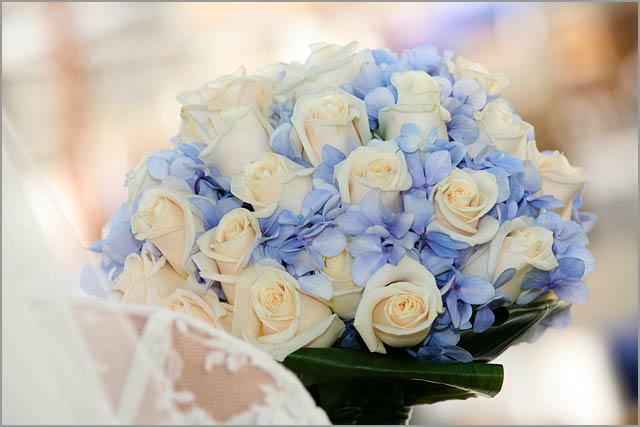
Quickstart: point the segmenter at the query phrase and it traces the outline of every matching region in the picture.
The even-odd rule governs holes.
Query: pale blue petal
[[[460,299],[470,304],[483,304],[491,300],[495,294],[495,289],[491,283],[478,277],[467,277],[460,283],[459,296]]]
[[[410,193],[405,193],[403,197],[405,212],[410,213],[414,215],[413,228],[415,232],[422,232],[431,221],[435,214],[434,206],[427,198],[426,192],[422,191],[415,191]]]
[[[197,197],[193,197],[188,199],[192,207],[194,213],[198,213],[204,224],[205,230],[208,230],[214,227],[218,224],[220,218],[217,217],[215,207],[213,203],[206,199]]]
[[[401,60],[408,62],[412,69],[421,70],[430,73],[436,71],[441,62],[442,58],[435,47],[431,45],[426,44],[410,49],[404,50],[400,56]]]
[[[588,299],[588,290],[586,284],[580,280],[574,279],[572,280],[561,280],[555,283],[554,291],[560,299],[571,304],[584,304]]]
[[[169,162],[156,155],[147,158],[147,166],[148,172],[150,176],[156,179],[161,180],[165,179],[169,174]]]
[[[280,125],[272,132],[269,143],[274,152],[292,160],[300,156],[300,153],[296,153],[294,146],[290,138],[290,134],[293,127],[290,123],[284,123]]]
[[[398,61],[398,57],[396,53],[392,51],[385,49],[375,49],[370,51],[377,65],[384,64],[392,64]]]
[[[363,64],[353,85],[354,95],[362,99],[369,93],[376,88],[384,86],[384,75],[382,70],[376,64]]]
[[[390,90],[385,87],[377,87],[371,91],[366,95],[364,99],[367,112],[370,117],[377,120],[379,111],[381,109],[389,106],[395,104],[395,99],[394,95]]]
[[[426,233],[426,238],[429,245],[436,255],[443,258],[457,258],[459,255],[458,251],[466,248],[469,246],[462,242],[458,242],[452,239],[447,235],[443,233],[434,231],[430,231]]]
[[[305,275],[297,278],[298,281],[303,292],[312,296],[326,300],[330,300],[333,296],[333,288],[330,280],[322,274],[315,274],[311,275]]]
[[[317,189],[310,192],[305,198],[303,202],[302,210],[302,214],[305,218],[312,214],[320,212],[325,203],[333,196],[330,192],[323,190],[317,190]]]
[[[362,212],[373,224],[380,225],[384,224],[385,218],[385,206],[381,198],[381,191],[376,189],[368,192],[363,199],[361,204]]]
[[[424,162],[425,166],[425,175],[427,184],[434,186],[443,179],[449,176],[451,169],[451,154],[447,151],[438,151],[430,154],[426,154]]]
[[[334,147],[328,144],[324,144],[321,153],[324,162],[331,166],[334,166],[346,159],[346,154]]]
[[[524,189],[531,194],[533,194],[539,191],[541,187],[541,179],[536,167],[528,160],[523,161],[523,168],[522,185]]]
[[[494,286],[496,289],[508,282],[513,278],[516,272],[516,268],[509,268],[503,271],[502,271],[498,277],[494,282]]]
[[[346,248],[346,240],[344,234],[336,229],[332,228],[327,228],[313,239],[312,244],[312,248],[319,252],[322,256],[329,257],[334,257],[341,253]]]
[[[359,286],[365,287],[370,277],[380,268],[386,263],[386,256],[382,253],[367,253],[354,259],[352,267],[352,274],[354,283]]]
[[[489,307],[483,307],[476,312],[473,328],[475,333],[481,333],[487,330],[492,326],[495,321],[495,315]]]
[[[522,289],[526,290],[529,289],[541,288],[547,285],[549,281],[549,273],[544,271],[536,270],[535,269],[526,273],[524,276],[522,283]]]
[[[362,235],[354,238],[350,240],[349,245],[350,254],[354,257],[358,257],[368,253],[378,253],[382,252],[380,239],[378,236],[368,235]]]
[[[522,173],[524,169],[523,161],[511,154],[499,150],[495,150],[486,155],[486,159],[494,165],[505,170],[507,172],[511,174],[516,173]]]
[[[353,211],[348,211],[336,218],[335,223],[338,228],[346,234],[355,236],[363,234],[369,226],[373,225],[366,216],[359,212]]]
[[[473,143],[478,139],[479,134],[479,130],[477,125],[473,119],[461,114],[459,114],[452,117],[451,121],[447,123],[448,134],[451,139],[466,145]]]
[[[388,225],[388,231],[395,237],[399,239],[403,237],[409,230],[413,224],[415,216],[411,213],[402,213],[397,215],[392,222]]]
[[[558,260],[559,267],[551,274],[553,278],[563,279],[568,278],[573,279],[577,279],[581,278],[584,274],[585,270],[585,263],[579,258],[566,257]]]
[[[507,174],[503,169],[497,168],[490,168],[486,171],[495,176],[498,186],[498,195],[497,204],[505,201],[509,198],[510,194],[510,185],[509,178]]]
[[[470,106],[473,111],[478,111],[483,108],[486,103],[487,99],[486,93],[482,89],[478,82],[474,79],[468,78],[464,78],[457,80],[453,86],[452,91],[453,96]]]

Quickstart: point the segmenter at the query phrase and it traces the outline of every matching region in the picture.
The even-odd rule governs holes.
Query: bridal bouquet
[[[500,93],[509,85],[506,77],[464,57],[426,45],[396,53],[381,49],[356,51],[356,42],[343,46],[318,43],[305,63],[277,63],[247,75],[245,68],[179,95],[181,123],[172,147],[148,155],[126,176],[127,198],[91,249],[102,254],[101,264],[114,292],[123,302],[152,305],[186,313],[264,349],[279,361],[303,347],[343,347],[351,352],[404,353],[418,359],[467,362],[490,359],[520,337],[533,337],[542,327],[566,324],[569,304],[583,304],[589,295],[582,277],[595,267],[586,236],[596,220],[593,214],[580,212],[583,187],[591,178],[559,152],[539,152],[532,125],[522,120]],[[545,308],[514,333],[495,335],[493,345],[478,338],[515,321],[542,304]]]

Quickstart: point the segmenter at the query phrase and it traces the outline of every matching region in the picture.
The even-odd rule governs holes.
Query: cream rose
[[[349,156],[335,167],[334,172],[343,203],[357,204],[361,202],[369,191],[373,189],[380,189],[382,193],[382,199],[387,205],[396,211],[400,211],[402,202],[400,192],[410,188],[412,181],[409,173],[404,155],[394,141],[379,141],[366,146],[361,146],[352,151]]]
[[[257,264],[240,277],[236,284],[236,296],[232,329],[232,334],[264,349],[276,359],[282,361],[286,356],[302,347],[330,347],[344,330],[344,324],[337,315],[332,313],[327,305],[301,292],[298,282],[283,269]]]
[[[313,168],[306,168],[284,157],[274,153],[266,153],[244,166],[243,171],[232,178],[231,185],[231,192],[241,200],[252,205],[257,218],[264,218],[270,216],[279,207],[290,210],[297,214],[301,211],[302,203],[305,197],[312,189],[312,178]]]
[[[349,255],[347,249],[337,256],[331,257],[324,257],[324,268],[320,271],[331,280],[333,288],[333,298],[328,302],[334,313],[344,319],[354,318],[356,310],[363,288],[354,284],[352,280],[352,268],[353,258]]]
[[[573,199],[578,192],[592,178],[585,171],[578,167],[571,165],[565,155],[557,151],[552,154],[541,154],[535,145],[535,141],[531,141],[529,145],[529,158],[538,171],[541,178],[541,194],[552,195],[561,201],[565,206],[559,209],[558,213],[566,220],[570,219],[573,205]]]
[[[471,61],[463,56],[457,55],[455,59],[447,61],[447,66],[449,70],[457,80],[463,78],[471,78],[476,80],[489,96],[497,95],[503,91],[509,84],[507,77],[502,74],[490,71],[482,65]]]
[[[386,353],[385,344],[392,347],[409,347],[420,343],[426,338],[436,317],[443,312],[442,298],[433,276],[424,266],[406,255],[396,266],[387,263],[375,273],[367,283],[355,315],[354,326],[371,352]]]
[[[233,318],[232,308],[229,304],[221,303],[215,293],[211,290],[205,291],[197,291],[193,285],[192,290],[184,287],[178,288],[171,294],[160,301],[159,306],[177,313],[182,313],[193,318],[197,319],[214,327],[220,329],[230,332]]]
[[[147,164],[148,156],[144,156],[137,165],[126,174],[127,200],[128,202],[132,202],[145,188],[151,185],[159,183],[160,181],[154,178],[149,174]]]
[[[508,295],[512,302],[515,302],[521,290],[522,280],[525,274],[534,268],[545,271],[553,270],[559,265],[552,251],[553,239],[553,233],[549,230],[535,225],[535,219],[523,216],[503,223],[494,237],[488,245],[475,252],[462,269],[462,273],[466,276],[477,276],[493,282],[507,269],[514,268],[516,272],[512,279],[497,289]]]
[[[250,256],[257,241],[262,235],[258,221],[253,213],[243,208],[237,208],[224,215],[216,227],[206,232],[198,238],[197,244],[202,254],[215,261],[216,266],[214,270],[200,264],[195,260],[199,267],[201,276],[210,279],[220,281],[225,295],[229,303],[233,304],[235,299],[235,283],[237,279],[245,270],[244,266]]]
[[[479,138],[483,141],[493,143],[497,149],[511,154],[522,160],[527,160],[527,135],[533,131],[533,126],[526,122],[516,119],[510,106],[505,100],[497,99],[488,103],[482,111],[476,113],[475,119],[488,138]]]
[[[161,299],[169,295],[183,283],[185,279],[175,272],[171,266],[167,263],[164,256],[156,259],[147,251],[143,249],[141,254],[131,254],[126,258],[123,270],[113,282],[111,286],[122,302],[149,305],[157,305]]]
[[[223,76],[215,80],[210,82],[195,90],[186,91],[181,93],[177,96],[177,100],[184,106],[203,106],[219,108],[224,108],[240,106],[253,107],[257,108],[262,114],[269,114],[269,110],[272,103],[272,95],[269,86],[261,76],[247,76],[245,67],[239,67],[234,74]]]
[[[326,143],[348,155],[351,140],[359,145],[366,144],[371,138],[367,112],[364,102],[342,90],[334,87],[328,87],[318,92],[300,97],[296,102],[291,120],[303,147],[304,153],[312,165],[317,166],[322,162],[322,148]]]
[[[343,85],[352,83],[356,78],[360,70],[361,64],[359,56],[355,53],[357,42],[352,42],[344,46],[335,44],[317,43],[310,45],[312,52],[304,64],[291,64],[286,67],[286,75],[280,86],[274,92],[277,99],[281,101],[292,97],[297,98],[305,94],[312,93],[329,86],[339,87]]]
[[[498,230],[499,224],[495,218],[486,215],[496,204],[498,197],[498,187],[496,178],[490,172],[454,168],[449,176],[437,184],[431,192],[431,199],[435,206],[436,219],[429,224],[428,229],[443,232],[453,239],[473,246],[491,240]]]
[[[181,112],[182,122],[176,141],[181,143],[198,142],[206,144],[206,148],[202,151],[199,157],[204,163],[219,170],[224,176],[230,176],[241,171],[248,159],[252,159],[266,152],[270,152],[269,140],[272,129],[270,125],[261,113],[255,107],[239,106],[221,109],[198,106],[183,107]]]
[[[192,194],[163,187],[154,187],[144,192],[139,202],[137,210],[131,219],[131,229],[137,240],[149,240],[157,247],[177,273],[186,278],[187,274],[186,270],[190,259],[190,255],[194,244],[196,233],[204,231],[203,220],[197,213],[193,211],[189,202],[189,198],[197,197]]]
[[[391,78],[392,83],[398,92],[398,99],[397,104],[380,109],[379,114],[379,122],[380,130],[384,138],[388,140],[394,139],[400,135],[402,126],[407,123],[413,123],[420,129],[425,136],[430,134],[432,130],[436,129],[438,137],[442,139],[447,139],[446,121],[451,120],[450,113],[440,105],[440,87],[433,78],[423,71],[409,71],[393,74]]]

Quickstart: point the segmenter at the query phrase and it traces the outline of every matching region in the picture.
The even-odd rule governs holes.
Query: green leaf
[[[540,322],[549,317],[569,308],[570,305],[558,299],[554,299],[523,306],[502,307],[494,311],[496,318],[496,324],[480,335],[470,330],[462,332],[460,341],[457,345],[472,353],[475,361],[486,362],[493,360],[513,344],[526,338]]]
[[[503,378],[503,369],[501,365],[482,363],[492,360],[516,342],[523,340],[545,319],[568,308],[569,304],[556,299],[539,302],[522,307],[514,305],[495,309],[496,323],[482,334],[476,334],[471,330],[462,332],[459,344],[474,356],[475,363],[440,363],[421,361],[399,352],[382,355],[339,348],[317,349],[301,349],[286,358],[284,364],[295,372],[320,406],[324,409],[334,424],[391,424],[406,423],[413,405],[480,396],[495,396],[501,389]]]
[[[402,353],[382,355],[339,348],[317,349],[309,348],[299,350],[286,358],[284,364],[295,372],[319,405],[327,412],[332,421],[337,424],[354,423],[361,424],[396,423],[406,421],[412,405],[455,399],[464,399],[480,395],[495,396],[501,389],[503,377],[503,366],[483,363],[440,363],[421,361]]]

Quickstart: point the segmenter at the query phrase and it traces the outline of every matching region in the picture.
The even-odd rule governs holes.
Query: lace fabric
[[[60,251],[59,239],[78,241],[40,175],[3,116],[2,175],[3,205],[2,244],[2,424],[329,424],[327,416],[315,403],[294,374],[260,350],[194,319],[162,309],[70,296],[68,290],[79,287],[72,280],[80,275],[57,256]],[[79,243],[71,246],[72,258],[88,262],[85,252]]]
[[[195,424],[330,424],[327,416],[314,402],[295,375],[274,361],[266,354],[220,330],[216,330],[196,320],[172,312],[129,305],[74,300],[73,308],[93,358],[99,369],[111,402],[120,422],[140,424],[174,423]],[[114,328],[114,320],[121,319],[124,311],[134,327],[135,340],[118,335],[127,328]],[[105,342],[104,336],[109,336],[109,342]],[[130,342],[137,343],[131,348]]]

